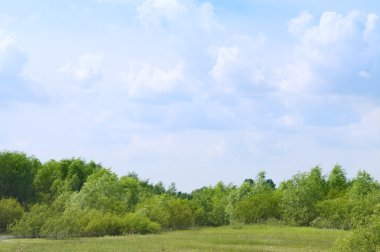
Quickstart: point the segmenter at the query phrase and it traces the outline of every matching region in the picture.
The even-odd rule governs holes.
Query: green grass
[[[0,241],[0,251],[84,251],[328,251],[334,243],[337,238],[345,236],[348,232],[337,230],[326,230],[313,228],[261,225],[248,225],[240,229],[235,229],[231,227],[206,228],[197,230],[191,230],[167,232],[156,235],[132,235],[120,237],[84,238],[65,240],[31,239],[15,239]]]

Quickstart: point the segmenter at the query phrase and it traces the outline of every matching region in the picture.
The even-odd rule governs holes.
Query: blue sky
[[[228,1],[160,0],[13,1],[0,0],[0,149],[23,151],[35,155],[43,161],[77,156],[100,162],[122,176],[133,170],[153,182],[176,183],[178,189],[186,191],[221,181],[239,184],[246,178],[253,178],[261,169],[277,182],[320,164],[326,174],[337,163],[342,164],[351,178],[360,169],[365,169],[380,180],[380,4],[375,1],[310,1],[288,0],[281,1],[247,0]]]

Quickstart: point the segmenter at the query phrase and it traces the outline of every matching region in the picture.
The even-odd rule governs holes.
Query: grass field
[[[348,232],[336,230],[325,230],[312,228],[279,226],[261,225],[249,225],[239,229],[235,229],[231,227],[206,228],[197,230],[191,230],[167,232],[156,235],[132,235],[120,237],[84,238],[65,240],[29,239],[13,239],[0,241],[0,251],[111,251],[328,251],[334,243],[337,238],[345,236]]]

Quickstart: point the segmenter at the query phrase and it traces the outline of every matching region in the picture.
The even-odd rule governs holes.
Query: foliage
[[[327,197],[330,198],[335,198],[341,196],[345,193],[345,191],[348,186],[347,179],[344,171],[341,166],[337,164],[334,167],[330,173],[328,178],[326,182],[327,192]]]
[[[74,193],[70,203],[73,205],[76,205],[83,209],[90,208],[100,210],[105,212],[110,211],[116,213],[122,213],[126,211],[128,206],[125,197],[123,188],[115,174],[107,170],[103,169],[98,172],[93,174],[89,176],[82,189],[78,193]]]
[[[316,206],[317,201],[323,199],[325,192],[325,183],[324,179],[321,174],[321,170],[319,167],[315,167],[308,173],[301,173],[296,175],[286,184],[286,188],[283,189],[282,195],[282,217],[288,222],[292,224],[299,225],[308,225],[318,216]]]
[[[40,163],[36,158],[32,157],[28,157],[26,154],[17,152],[0,152],[0,198],[16,198],[20,202],[32,201],[33,181],[35,172],[39,169]]]
[[[179,192],[173,182],[167,188],[161,181],[154,184],[140,178],[133,172],[119,178],[116,174],[94,162],[87,162],[80,158],[64,159],[59,161],[51,160],[43,164],[37,159],[18,152],[0,152],[0,231],[8,230],[18,236],[29,237],[46,237],[56,239],[73,237],[155,233],[161,230],[185,229],[202,226],[220,226],[230,224],[238,230],[244,229],[244,223],[276,223],[339,229],[352,229],[350,235],[338,242],[335,249],[366,250],[370,251],[380,243],[380,186],[371,175],[364,171],[359,171],[354,179],[348,180],[341,165],[335,165],[327,177],[323,175],[321,168],[316,167],[307,172],[297,174],[277,187],[271,179],[266,178],[265,172],[259,172],[255,179],[247,179],[239,186],[220,182],[213,186],[203,187],[190,193]]]
[[[279,214],[278,210],[279,200],[275,193],[272,191],[264,191],[259,193],[251,195],[251,196],[240,201],[238,203],[233,212],[233,220],[240,222],[247,223],[259,223],[271,218],[278,218]]]
[[[318,217],[310,223],[313,226],[322,228],[349,229],[351,226],[351,220],[350,216],[351,212],[351,206],[349,200],[345,197],[340,197],[333,199],[327,199],[316,203],[316,208],[318,213]]]
[[[12,198],[7,198],[9,199],[0,199],[0,232],[4,232],[6,230],[7,226],[13,223],[21,217],[24,211],[20,204],[17,200]]]
[[[146,216],[153,221],[159,223],[163,228],[168,229],[184,229],[189,228],[193,226],[195,222],[195,212],[190,202],[186,199],[173,198],[173,196],[165,195],[155,196],[147,200],[140,204],[137,208],[137,212],[141,214]]]
[[[152,221],[147,217],[141,214],[135,213],[131,213],[126,215],[121,219],[122,227],[121,229],[123,234],[139,234],[156,233],[160,231],[160,225],[157,223]]]
[[[39,237],[41,233],[42,228],[46,220],[50,218],[54,215],[54,212],[50,209],[48,205],[44,204],[36,204],[32,206],[29,212],[25,212],[20,219],[16,221],[14,225],[10,226],[9,231],[14,234],[18,236],[25,237]]]
[[[364,171],[359,171],[356,177],[353,181],[352,187],[350,188],[349,193],[351,197],[355,199],[364,197],[368,194],[378,189],[379,187],[377,183],[374,180],[371,175]]]
[[[79,191],[89,176],[94,173],[103,170],[101,166],[93,162],[87,163],[81,159],[72,158],[74,159],[66,159],[59,161],[51,160],[44,164],[38,169],[33,182],[34,189],[39,202],[51,202],[60,194],[65,191]]]
[[[335,243],[334,251],[355,252],[376,252],[376,242],[375,235],[365,228],[359,228],[352,232],[346,237],[337,241],[336,245]]]
[[[200,226],[218,226],[222,225],[229,224],[230,218],[228,210],[229,201],[231,197],[230,196],[236,189],[232,186],[227,186],[220,182],[213,188],[211,187],[204,187],[200,189],[193,191],[192,196],[192,201],[196,208],[203,209],[203,211],[199,211],[199,213],[203,212],[204,216],[198,216],[196,224]]]
[[[195,219],[194,218],[194,213],[192,208],[188,200],[186,199],[179,199],[173,198],[168,201],[167,207],[168,215],[168,228],[173,229],[184,229],[192,227],[194,224]]]

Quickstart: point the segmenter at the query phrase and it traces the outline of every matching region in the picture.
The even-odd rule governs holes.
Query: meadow
[[[211,228],[204,228],[192,230],[182,230],[146,235],[109,236],[98,238],[77,238],[65,240],[33,239],[13,239],[0,241],[0,251],[37,251],[41,252],[46,251],[329,251],[338,238],[346,236],[347,231],[337,230],[320,229],[307,227],[293,227],[278,225],[246,225],[242,227],[227,226]]]

